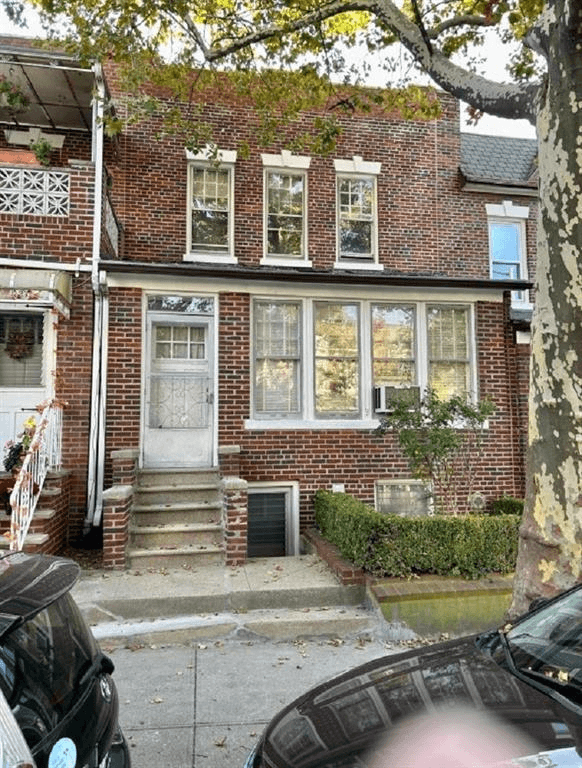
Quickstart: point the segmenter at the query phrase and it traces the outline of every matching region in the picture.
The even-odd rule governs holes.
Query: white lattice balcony
[[[69,216],[69,197],[70,177],[68,172],[60,170],[2,167],[0,171],[0,213],[63,217]]]

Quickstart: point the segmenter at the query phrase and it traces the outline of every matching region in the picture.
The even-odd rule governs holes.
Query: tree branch
[[[410,19],[390,0],[333,0],[327,4],[294,20],[279,23],[267,24],[222,46],[208,49],[202,42],[201,50],[205,51],[206,61],[213,62],[253,45],[274,37],[283,37],[291,33],[303,30],[324,20],[348,11],[367,11],[392,32],[437,85],[476,109],[496,116],[513,119],[520,118],[535,122],[537,100],[540,92],[541,83],[525,84],[497,83],[457,65],[432,44],[438,33],[462,24],[487,25],[484,17],[459,16],[445,21],[429,32],[423,34],[424,28]]]
[[[427,31],[430,38],[434,39],[444,32],[456,28],[463,26],[482,27],[487,27],[494,26],[496,23],[480,15],[460,15],[443,21]]]
[[[247,47],[271,38],[280,36],[299,31],[344,12],[353,11],[366,11],[373,12],[374,0],[354,0],[353,2],[344,0],[334,0],[334,1],[312,12],[307,13],[295,20],[282,23],[268,24],[221,47],[209,49],[206,57],[208,61],[212,62],[237,52]]]

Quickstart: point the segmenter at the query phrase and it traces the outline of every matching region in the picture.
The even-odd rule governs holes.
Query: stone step
[[[31,533],[29,532],[26,537],[24,543],[24,551],[33,553],[37,552],[42,545],[43,545],[50,540],[48,534],[42,533]],[[9,551],[9,540],[4,536],[0,536],[0,551]]]
[[[193,502],[195,503],[181,502],[181,503],[158,505],[133,505],[133,519],[137,525],[176,525],[192,523],[214,523],[219,524],[221,520],[223,507],[222,502],[213,503]]]
[[[198,503],[215,504],[219,503],[221,494],[216,484],[185,484],[177,485],[169,484],[150,486],[137,485],[134,500],[136,506],[152,506],[156,505],[165,506],[180,503]]]
[[[208,469],[176,469],[147,469],[139,471],[138,484],[143,487],[147,487],[159,485],[170,485],[174,486],[185,485],[210,484],[216,487],[220,484],[220,474],[216,470]]]
[[[131,569],[193,569],[199,566],[215,564],[224,566],[225,560],[225,555],[223,547],[201,546],[199,547],[183,547],[172,549],[146,549],[132,548],[127,552]]]
[[[192,546],[198,548],[206,546],[219,547],[222,541],[222,527],[217,524],[198,524],[193,523],[178,525],[131,525],[130,532],[132,546],[141,549],[163,549],[182,548]]]

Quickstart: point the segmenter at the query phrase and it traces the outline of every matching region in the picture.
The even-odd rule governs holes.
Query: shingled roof
[[[531,187],[535,190],[538,181],[537,166],[537,140],[531,139],[461,133],[461,172],[468,182],[509,186]]]

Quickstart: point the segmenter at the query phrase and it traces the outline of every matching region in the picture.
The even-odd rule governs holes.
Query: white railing
[[[51,400],[44,408],[35,429],[30,446],[26,454],[10,497],[10,504],[12,509],[10,533],[10,551],[22,551],[27,534],[49,469],[59,469],[61,464],[61,443],[62,405]]]

